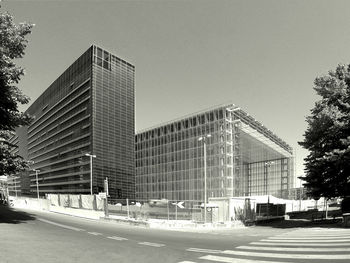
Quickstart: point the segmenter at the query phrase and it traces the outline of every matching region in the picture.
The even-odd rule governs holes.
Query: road
[[[269,263],[278,262],[340,262],[350,262],[350,229],[312,228],[285,229],[268,227],[252,227],[241,229],[208,231],[200,232],[159,230],[140,227],[122,225],[112,222],[90,220],[52,213],[13,209],[0,206],[0,263],[25,262],[148,262],[172,262],[176,263],[205,262]]]

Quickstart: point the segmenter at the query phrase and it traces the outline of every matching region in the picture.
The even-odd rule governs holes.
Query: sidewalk
[[[119,216],[111,214],[109,217],[105,217],[104,212],[102,211],[63,207],[39,204],[37,201],[25,202],[22,201],[14,203],[14,208],[23,208],[35,210],[44,211],[63,214],[78,217],[97,220],[115,222],[115,223],[124,224],[148,228],[181,231],[199,232],[216,230],[243,229],[247,227],[240,221],[235,221],[223,223],[200,223],[187,220],[173,220],[149,219],[145,220],[141,219],[129,218],[125,216]],[[337,228],[343,227],[341,218],[334,219],[320,220],[295,219],[283,220],[258,222],[254,225],[258,227],[287,228],[307,228],[314,227]]]
[[[245,228],[244,224],[240,221],[236,221],[224,223],[205,223],[207,224],[195,222],[188,220],[168,220],[154,219],[142,220],[131,218],[121,216],[111,215],[108,218],[104,217],[99,218],[102,220],[111,221],[121,223],[125,223],[131,225],[143,226],[148,228],[159,229],[183,231],[193,231],[198,232],[203,231],[223,229]]]
[[[129,218],[125,216],[110,215],[109,217],[105,217],[104,211],[99,211],[65,207],[47,205],[41,201],[40,205],[36,200],[24,201],[26,200],[19,200],[16,202],[14,202],[14,208],[22,208],[40,211],[44,211],[63,214],[78,217],[97,220],[114,222],[122,224],[137,226],[148,228],[169,230],[184,231],[198,232],[211,230],[245,228],[244,224],[240,221],[235,221],[224,223],[201,223],[195,222],[188,220],[172,220],[150,219],[145,220],[141,219]]]
[[[327,218],[329,219],[318,220],[298,219],[291,219],[279,221],[265,222],[260,222],[257,226],[265,227],[284,228],[310,228],[314,227],[335,228],[343,228],[342,219],[340,218],[332,219],[334,218]]]

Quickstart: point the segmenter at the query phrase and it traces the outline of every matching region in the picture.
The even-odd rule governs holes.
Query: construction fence
[[[124,199],[108,199],[108,205],[109,215],[126,216],[145,220],[149,219],[178,220],[189,220],[195,222],[201,222],[212,223],[234,221],[255,221],[255,207],[247,200],[232,202],[219,202],[222,200],[217,200],[209,201],[205,208],[202,202],[190,200],[181,200],[183,201],[162,199],[158,200],[144,200],[132,201]]]
[[[155,219],[168,220],[187,220],[187,221],[212,223],[232,221],[255,221],[255,209],[254,204],[251,204],[249,199],[237,200],[228,203],[226,198],[223,203],[218,200],[209,201],[205,208],[202,202],[187,200],[180,201],[163,199],[157,200],[142,200],[116,199],[104,198],[99,195],[85,195],[63,194],[47,194],[46,199],[51,210],[56,207],[99,211],[103,211],[106,215],[111,216],[133,218],[141,220]]]
[[[45,210],[56,212],[68,212],[78,216],[89,214],[96,218],[107,216],[115,217],[132,218],[142,220],[154,219],[167,220],[183,220],[201,223],[214,223],[239,221],[247,223],[266,218],[276,217],[280,217],[293,210],[294,202],[291,200],[284,200],[275,198],[271,196],[251,197],[233,197],[209,198],[205,208],[203,202],[188,200],[174,200],[160,199],[142,200],[116,199],[106,198],[105,194],[95,195],[65,194],[46,194],[45,199],[27,198],[18,198],[17,204],[28,207],[38,206]]]
[[[75,208],[94,210],[100,211],[104,210],[104,199],[100,197],[97,195],[83,195],[63,194],[47,194],[45,199],[49,200],[49,204],[52,206],[57,206]]]
[[[122,216],[126,216],[134,218],[138,218],[146,220],[150,218],[154,219],[175,220],[189,220],[198,222],[203,221],[204,223],[204,213],[203,209],[198,202],[189,201],[187,200],[183,201],[161,200],[137,200],[139,201],[124,199],[108,199],[108,209],[110,215]],[[213,219],[213,215],[212,210],[208,208],[206,214],[207,222],[211,222]]]

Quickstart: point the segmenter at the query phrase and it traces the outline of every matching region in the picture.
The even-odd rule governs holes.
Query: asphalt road
[[[205,262],[236,262],[240,263],[283,262],[350,262],[350,229],[312,228],[288,228],[252,227],[240,229],[208,231],[199,233],[188,231],[175,231],[151,229],[140,227],[122,225],[112,222],[90,220],[52,213],[27,210],[16,210],[0,206],[0,263],[10,262],[105,262],[172,262],[176,263]]]

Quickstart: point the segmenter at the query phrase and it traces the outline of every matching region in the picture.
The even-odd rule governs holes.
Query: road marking
[[[137,244],[143,245],[155,247],[162,247],[166,245],[162,244],[148,242],[140,242]]]
[[[278,245],[279,246],[300,246],[304,247],[308,246],[313,247],[320,247],[343,246],[349,246],[350,244],[350,243],[337,243],[331,244],[313,243],[302,243],[304,244],[296,243],[288,243],[282,242],[278,243],[266,242],[252,242],[249,244],[256,245],[274,246]]]
[[[289,240],[319,240],[317,239],[324,240],[341,239],[350,239],[350,236],[337,237],[333,236],[329,237],[322,237],[316,236],[318,237],[269,237],[268,239]]]
[[[205,249],[197,248],[189,248],[185,250],[188,251],[193,252],[208,253],[215,254],[222,253],[222,251],[220,250]]]
[[[297,232],[291,232],[283,234],[284,235],[300,235],[304,236],[309,235],[349,235],[350,233],[350,232],[346,231],[336,232],[330,232],[326,230],[322,232],[307,231]]]
[[[126,238],[114,236],[110,236],[112,237],[107,237],[107,238],[120,241],[129,240]]]
[[[70,226],[66,225],[53,222],[45,219],[38,218],[36,218],[40,221],[50,224],[64,228],[76,231],[84,231],[84,229],[77,228]]]
[[[282,242],[289,243],[324,243],[328,242],[332,243],[341,242],[349,242],[350,240],[350,239],[346,239],[340,240],[336,239],[322,240],[293,240],[275,239],[263,239],[259,241],[270,242],[274,242],[278,243]]]
[[[340,234],[324,235],[306,235],[285,235],[282,237],[289,238],[339,238],[337,237],[346,238],[350,238],[350,235],[348,234],[343,234],[343,235],[339,233]],[[280,236],[274,236],[276,238]]]
[[[298,254],[268,253],[263,253],[247,251],[242,251],[226,250],[221,253],[232,255],[241,256],[259,257],[278,258],[285,258],[290,259],[288,258],[299,259],[326,259],[331,260],[346,259],[350,259],[350,254],[327,255],[323,254]]]
[[[350,251],[350,247],[344,248],[313,248],[295,247],[291,247],[293,248],[287,247],[273,247],[253,246],[238,246],[237,249],[255,250],[272,251],[293,251],[300,252],[298,251],[313,252],[333,252],[338,251],[336,252],[342,251],[347,252],[345,251]]]
[[[88,234],[95,235],[95,236],[102,235],[101,233],[95,232],[87,232]]]
[[[340,235],[338,236],[350,235],[350,232],[345,232],[347,231],[341,232],[327,232],[325,231],[320,233],[312,232],[308,232],[302,231],[304,232],[292,232],[283,234],[283,236],[331,236]]]
[[[253,260],[245,259],[233,258],[218,256],[211,255],[207,255],[207,256],[200,257],[200,259],[209,260],[218,262],[235,263],[285,263],[287,262],[269,261]],[[290,261],[289,263],[291,263]]]

